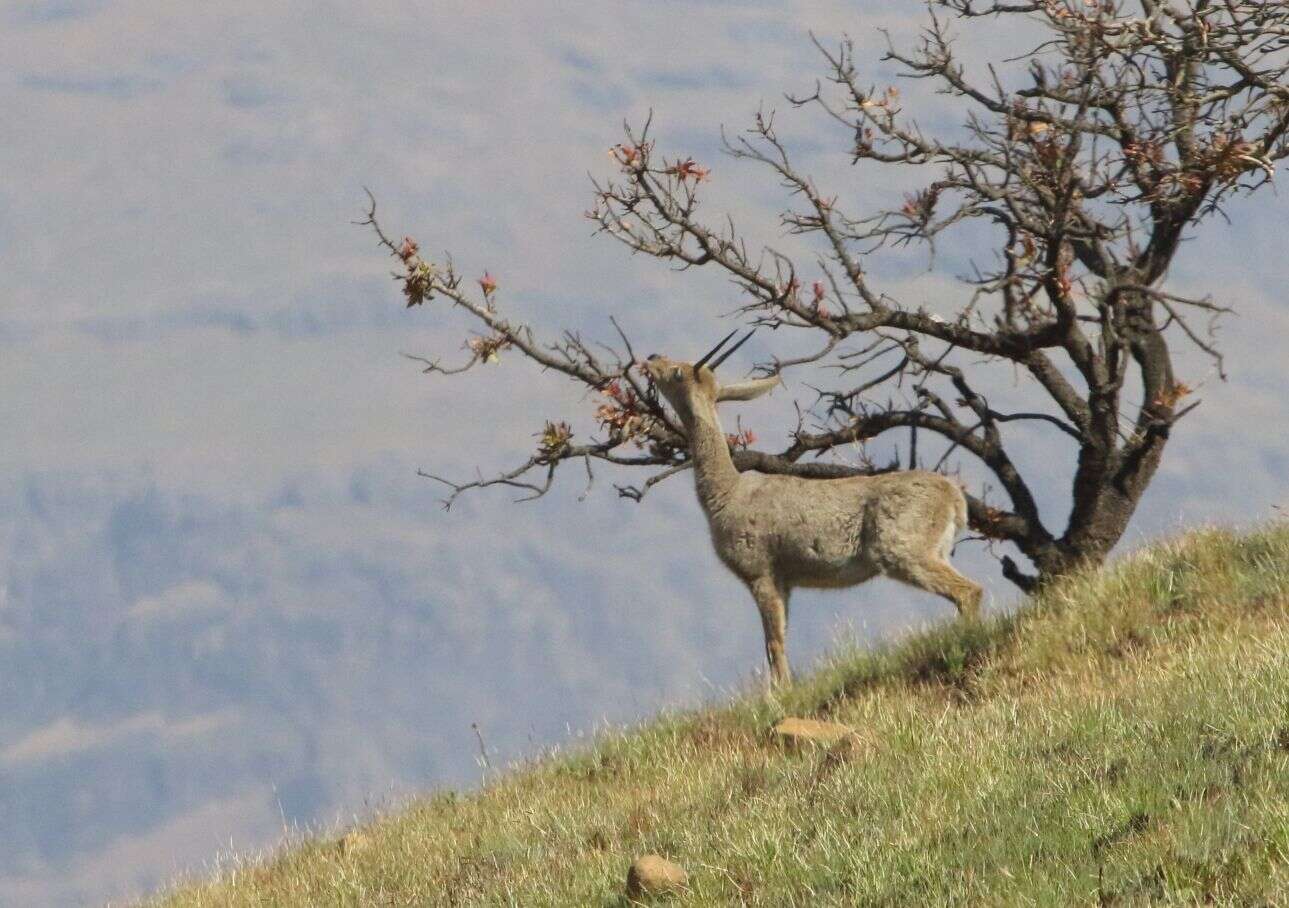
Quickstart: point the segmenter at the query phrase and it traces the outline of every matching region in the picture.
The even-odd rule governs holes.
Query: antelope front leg
[[[786,597],[772,578],[757,578],[748,585],[755,600],[762,619],[767,659],[769,664],[772,688],[783,686],[790,682],[790,672],[786,654],[786,628],[787,622]]]

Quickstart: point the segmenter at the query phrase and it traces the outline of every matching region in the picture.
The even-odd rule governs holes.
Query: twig
[[[486,775],[491,772],[492,767],[488,756],[486,747],[480,727],[477,722],[472,722],[471,727],[474,732],[478,742],[480,761]]]

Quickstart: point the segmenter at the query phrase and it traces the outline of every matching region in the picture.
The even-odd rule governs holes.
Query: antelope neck
[[[739,481],[739,474],[732,461],[727,440],[717,416],[715,403],[700,395],[692,392],[687,396],[685,412],[680,414],[689,438],[697,494],[701,504],[709,517],[722,509]]]

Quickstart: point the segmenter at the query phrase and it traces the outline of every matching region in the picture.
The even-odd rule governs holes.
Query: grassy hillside
[[[1187,903],[1289,904],[1289,528],[1278,526],[1241,537],[1221,530],[1196,533],[1060,586],[1008,617],[971,627],[946,626],[879,652],[845,654],[774,701],[753,696],[726,707],[665,717],[639,729],[604,737],[592,748],[508,774],[476,794],[433,796],[356,833],[344,843],[320,839],[164,897],[164,905],[627,905],[622,882],[631,859],[645,851],[666,855],[689,870],[690,888],[677,902],[698,905],[1156,904]],[[854,726],[861,744],[847,752],[789,752],[771,743],[766,729],[783,715],[822,717]]]

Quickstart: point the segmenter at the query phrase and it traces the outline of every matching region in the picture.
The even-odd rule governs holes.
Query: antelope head
[[[710,409],[716,402],[731,400],[750,400],[765,394],[780,383],[778,375],[728,384],[721,384],[714,371],[752,336],[753,329],[731,346],[721,351],[737,332],[731,332],[697,362],[687,363],[654,353],[639,363],[640,368],[654,386],[682,416],[697,415],[696,404],[707,404],[703,409]]]

